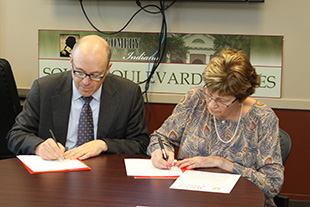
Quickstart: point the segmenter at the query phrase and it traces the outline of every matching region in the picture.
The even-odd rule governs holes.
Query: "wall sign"
[[[165,57],[152,78],[150,84],[149,93],[164,94],[184,94],[191,88],[203,84],[201,74],[204,69],[214,54],[224,48],[229,47],[243,50],[250,58],[251,63],[256,69],[258,74],[262,74],[261,84],[253,96],[258,97],[264,97],[281,98],[282,56],[283,36],[230,35],[208,34],[189,34],[169,33],[167,36],[167,49]],[[124,77],[138,83],[146,79],[148,76],[153,54],[157,51],[158,43],[158,34],[154,33],[130,32],[123,32],[112,36],[98,35],[108,41],[111,46],[112,52],[112,62],[111,73]],[[69,55],[74,44],[83,36],[98,33],[87,31],[69,31],[39,30],[39,77],[51,74],[70,70]],[[145,85],[141,85],[142,92]]]

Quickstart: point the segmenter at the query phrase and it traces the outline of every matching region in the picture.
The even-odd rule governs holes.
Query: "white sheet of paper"
[[[126,168],[127,176],[180,176],[182,173],[181,169],[180,169],[177,167],[171,167],[171,169],[170,170],[166,169],[159,169],[154,167],[150,159],[140,159],[130,158],[128,159],[124,159]]]
[[[48,172],[65,170],[86,168],[89,167],[82,162],[76,159],[77,160],[56,160],[50,161],[42,159],[40,156],[34,155],[18,155],[17,158],[23,162],[28,167],[34,172]]]
[[[202,191],[209,192],[224,193],[229,194],[241,176],[236,174],[220,173],[215,173],[199,171],[186,171],[169,187],[172,189],[188,190],[195,191]]]

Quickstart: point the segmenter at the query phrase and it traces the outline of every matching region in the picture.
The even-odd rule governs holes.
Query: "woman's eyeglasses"
[[[203,89],[205,89],[204,91],[205,93],[207,103],[209,103],[213,100],[218,106],[228,107],[234,103],[237,99],[238,98],[233,99],[235,100],[230,103],[228,103],[224,101],[217,99],[213,98],[212,95],[210,95],[206,90],[206,85],[205,87],[204,85]]]

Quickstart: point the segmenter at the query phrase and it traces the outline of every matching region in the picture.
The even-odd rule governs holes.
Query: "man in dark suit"
[[[71,71],[56,74],[40,78],[35,80],[24,104],[23,110],[17,117],[16,122],[7,136],[8,144],[9,149],[16,154],[36,154],[47,160],[53,160],[62,157],[69,159],[85,159],[105,153],[144,154],[149,143],[148,130],[145,122],[144,105],[140,87],[134,83],[121,77],[109,74],[112,63],[110,63],[111,54],[110,47],[106,41],[100,37],[95,35],[82,37],[75,46],[70,57]],[[78,140],[79,132],[79,122],[81,110],[84,103],[84,97],[91,97],[90,108],[91,106],[93,136],[92,140],[80,145]],[[52,138],[49,129],[53,129],[57,143]]]

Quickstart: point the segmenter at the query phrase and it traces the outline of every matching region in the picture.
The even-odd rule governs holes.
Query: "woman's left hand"
[[[198,168],[206,168],[217,167],[231,172],[232,171],[233,163],[230,161],[224,158],[217,156],[209,156],[205,157],[201,156],[195,156],[197,157],[183,159],[183,160],[178,161],[176,164],[177,167],[182,168],[186,167],[187,169]]]

